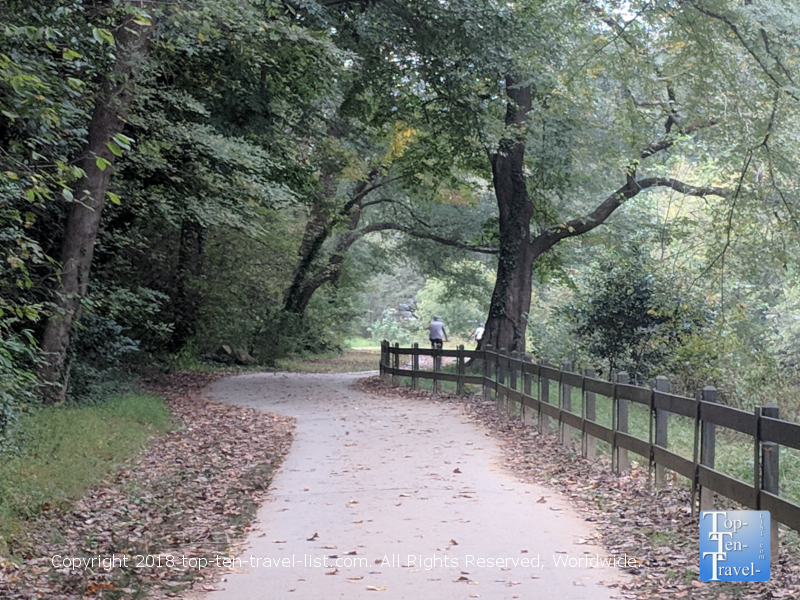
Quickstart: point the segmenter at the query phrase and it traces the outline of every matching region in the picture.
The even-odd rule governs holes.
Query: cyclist
[[[430,335],[429,336],[433,349],[442,349],[443,345],[443,341],[449,341],[446,332],[444,324],[439,318],[438,316],[434,316],[432,321],[429,326]]]

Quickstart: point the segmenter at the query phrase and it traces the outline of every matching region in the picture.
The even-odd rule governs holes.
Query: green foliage
[[[70,349],[72,355],[69,364],[69,396],[74,403],[94,403],[102,401],[129,388],[131,378],[124,364],[125,359],[140,351],[139,343],[125,335],[123,326],[111,319],[103,318],[93,314],[87,314],[82,318]]]
[[[428,335],[428,326],[434,316],[439,316],[444,323],[449,337],[466,339],[472,334],[480,322],[484,321],[488,311],[487,300],[490,294],[484,294],[480,300],[470,296],[468,292],[470,286],[485,286],[490,280],[490,274],[483,264],[476,263],[467,272],[470,282],[463,285],[454,285],[438,279],[428,279],[424,288],[418,293],[417,298],[419,323],[418,334],[427,340]]]
[[[533,356],[550,360],[554,364],[562,364],[567,361],[577,366],[594,366],[595,360],[579,342],[575,335],[573,322],[568,316],[567,306],[574,302],[575,287],[555,280],[541,283],[534,288],[531,307],[528,320],[528,343],[526,347]]]
[[[424,339],[430,316],[441,315],[453,335],[467,336],[486,315],[494,263],[458,249],[389,232],[358,237],[350,228],[390,223],[446,238],[497,247],[500,220],[491,195],[491,165],[486,159],[502,139],[518,136],[526,142],[524,174],[534,206],[533,234],[590,211],[636,167],[642,176],[668,176],[737,190],[726,198],[686,199],[670,193],[638,198],[609,221],[611,228],[535,261],[539,284],[529,318],[533,349],[554,359],[589,360],[589,353],[643,374],[666,367],[687,385],[728,380],[730,398],[752,396],[794,381],[798,359],[796,218],[797,174],[796,8],[773,0],[745,6],[724,0],[706,6],[634,1],[623,10],[608,3],[521,2],[498,5],[467,1],[300,3],[201,0],[187,5],[148,5],[149,15],[122,2],[94,6],[70,0],[10,1],[0,33],[0,343],[3,360],[3,413],[28,400],[42,315],[47,315],[64,223],[82,172],[75,165],[85,144],[99,77],[114,63],[116,25],[124,12],[155,26],[125,130],[110,143],[117,162],[98,165],[113,177],[92,267],[85,317],[72,351],[72,393],[83,398],[108,393],[96,387],[106,369],[121,371],[137,346],[152,356],[176,355],[192,361],[224,344],[246,349],[267,363],[286,353],[335,349],[358,318],[362,334],[405,340]],[[340,277],[320,287],[302,319],[279,310],[297,266],[304,225],[316,212],[328,216],[311,275],[323,275],[344,236],[356,235]],[[521,128],[505,127],[507,74],[532,91],[532,110]],[[615,267],[608,275],[597,264],[597,246],[607,244],[609,257],[631,262],[630,239],[657,263]],[[377,186],[357,212],[352,211],[352,193],[365,184]],[[644,158],[641,150],[657,140],[669,145],[668,151]],[[401,262],[415,265],[392,285],[386,280]],[[401,313],[416,298],[419,321]],[[585,345],[573,344],[572,318]]]
[[[22,335],[0,336],[0,452],[12,445],[11,438],[17,418],[17,409],[35,403],[35,397],[31,391],[36,381],[33,370],[38,358],[35,352],[35,344],[32,340],[30,331],[24,331]]]
[[[413,343],[418,336],[419,324],[419,318],[414,316],[410,317],[407,311],[398,310],[394,308],[387,308],[383,312],[378,320],[368,327],[368,332],[373,340],[387,340],[393,343],[397,342],[405,346]]]
[[[87,106],[80,95],[85,81],[93,77],[95,65],[105,59],[105,50],[93,46],[74,31],[85,32],[88,24],[79,4],[71,2],[47,2],[35,6],[14,1],[4,11],[4,23],[0,28],[0,181],[0,445],[5,438],[15,405],[30,404],[37,356],[33,330],[47,306],[47,290],[42,286],[41,273],[49,264],[48,249],[37,234],[37,229],[59,202],[72,200],[71,184],[83,174],[71,161],[86,133]]]
[[[561,315],[571,320],[574,324],[576,334],[590,355],[606,361],[611,372],[626,370],[633,376],[643,381],[658,374],[668,357],[691,335],[702,335],[714,316],[706,306],[696,304],[681,295],[674,282],[659,277],[643,255],[637,253],[632,260],[620,260],[602,265],[588,280],[585,295],[579,294],[570,305],[566,306]]]

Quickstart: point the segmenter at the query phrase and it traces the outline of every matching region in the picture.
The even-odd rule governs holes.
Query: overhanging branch
[[[630,178],[628,182],[609,196],[588,215],[548,229],[532,241],[537,256],[563,239],[584,234],[604,223],[619,206],[645,189],[656,187],[667,187],[686,195],[698,196],[702,197],[712,195],[723,197],[729,196],[729,190],[717,187],[700,187],[691,185],[673,178],[657,177],[637,180]]]
[[[673,137],[662,139],[649,144],[640,151],[640,158],[644,159],[669,148],[675,144],[677,138]],[[682,135],[689,135],[701,129],[716,125],[721,121],[713,119],[703,123],[699,123],[690,125],[685,128],[681,128],[679,132]]]

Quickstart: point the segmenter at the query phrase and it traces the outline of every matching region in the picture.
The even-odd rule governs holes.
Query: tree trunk
[[[330,216],[324,205],[323,201],[318,201],[313,204],[311,215],[306,225],[303,238],[298,253],[298,260],[293,277],[292,283],[286,291],[284,297],[284,310],[290,313],[303,314],[314,291],[309,289],[307,284],[313,268],[321,252],[323,245],[329,234],[329,220]]]
[[[202,274],[204,249],[205,245],[205,230],[197,221],[184,220],[181,227],[180,243],[175,285],[175,294],[173,299],[175,327],[169,343],[169,351],[177,352],[186,345],[196,333],[199,313],[199,301],[198,294],[192,289],[192,285]]]
[[[42,344],[45,360],[39,371],[39,378],[44,385],[43,392],[46,401],[53,402],[63,398],[67,389],[58,383],[64,381],[63,368],[73,325],[80,316],[81,302],[86,294],[94,248],[111,175],[111,168],[99,169],[96,163],[100,157],[112,164],[115,157],[107,145],[124,128],[124,118],[132,101],[135,77],[145,56],[151,27],[135,24],[133,16],[127,16],[116,32],[116,61],[110,73],[101,84],[88,130],[87,143],[79,163],[85,174],[76,187],[76,192],[67,217],[61,251],[61,270],[58,285],[54,295],[55,310],[47,323]]]
[[[290,313],[303,315],[314,290],[308,290],[307,281],[312,275],[315,264],[321,253],[323,245],[329,236],[333,225],[332,220],[334,216],[331,204],[335,196],[338,183],[338,170],[329,167],[323,170],[320,180],[320,188],[315,196],[310,215],[305,227],[304,236],[298,251],[298,261],[293,276],[292,282],[284,294],[284,310]]]
[[[481,345],[488,344],[511,351],[524,352],[528,313],[530,309],[532,277],[532,265],[535,258],[530,238],[530,223],[533,212],[533,206],[527,191],[524,173],[525,131],[525,120],[531,108],[531,92],[529,87],[516,88],[513,77],[506,77],[506,88],[509,99],[505,121],[509,128],[514,127],[518,134],[512,139],[508,138],[501,141],[498,151],[490,157],[492,168],[494,188],[499,210],[500,247],[497,277]]]
[[[533,205],[527,191],[524,173],[525,127],[526,114],[531,110],[531,93],[529,87],[514,88],[513,78],[507,78],[507,94],[509,98],[506,117],[507,129],[517,129],[517,137],[503,139],[496,153],[491,156],[494,189],[499,209],[500,244],[497,276],[482,344],[490,344],[501,350],[525,352],[525,337],[532,290],[532,267],[535,260],[562,240],[585,234],[602,224],[624,203],[645,190],[655,187],[666,187],[683,194],[701,197],[712,195],[727,197],[731,191],[716,187],[697,187],[669,177],[653,177],[637,179],[633,164],[627,171],[625,184],[612,193],[587,215],[545,229],[532,239],[530,229]],[[640,158],[645,158],[672,146],[671,140],[660,140],[648,145],[641,153]]]
[[[298,264],[295,270],[292,283],[284,295],[284,311],[299,315],[303,315],[314,293],[325,283],[337,283],[340,276],[346,252],[355,240],[348,237],[359,225],[362,212],[361,205],[369,185],[379,172],[374,171],[366,181],[362,181],[357,184],[351,194],[350,200],[337,210],[331,210],[330,204],[336,191],[337,178],[331,175],[322,180],[323,186],[320,197],[315,201],[298,254]],[[347,232],[340,237],[330,255],[323,260],[323,246],[336,226],[347,219]]]

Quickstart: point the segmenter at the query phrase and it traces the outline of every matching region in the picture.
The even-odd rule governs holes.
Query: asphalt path
[[[350,384],[365,374],[329,374],[261,373],[241,375],[218,381],[208,393],[218,400],[296,417],[297,428],[292,448],[272,483],[269,499],[258,512],[258,523],[220,588],[207,596],[208,600],[305,599],[441,600],[478,598],[489,599],[603,600],[616,597],[607,584],[626,580],[619,568],[601,565],[613,557],[587,542],[593,539],[591,524],[549,488],[521,482],[503,466],[499,443],[464,415],[459,405],[396,397],[381,397],[352,390]]]

